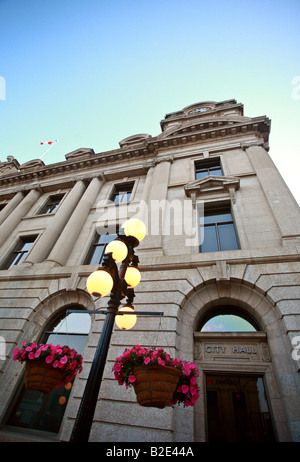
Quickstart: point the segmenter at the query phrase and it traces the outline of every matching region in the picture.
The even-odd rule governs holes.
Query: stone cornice
[[[270,120],[266,117],[259,117],[230,125],[219,125],[203,128],[203,122],[191,127],[182,128],[179,133],[170,135],[167,137],[158,136],[154,138],[150,137],[142,142],[133,146],[125,146],[119,149],[97,154],[95,154],[91,149],[89,154],[86,150],[82,156],[71,156],[66,161],[48,165],[33,164],[32,168],[28,164],[28,168],[24,169],[20,165],[20,171],[5,174],[0,177],[0,186],[10,187],[33,182],[38,182],[52,177],[78,173],[89,176],[92,168],[102,168],[109,167],[113,164],[119,162],[150,159],[150,157],[154,160],[158,155],[160,150],[176,146],[183,146],[194,143],[208,142],[237,135],[243,135],[255,132],[262,136],[263,142],[267,141],[270,129]]]

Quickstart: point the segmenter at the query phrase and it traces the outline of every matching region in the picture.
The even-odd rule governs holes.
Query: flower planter
[[[180,371],[174,368],[166,366],[141,366],[134,368],[134,375],[136,379],[133,384],[138,403],[142,406],[149,407],[156,407],[161,409],[167,406],[169,406],[172,399],[181,375]]]
[[[64,372],[60,369],[55,368],[51,365],[43,363],[39,363],[33,360],[33,361],[26,361],[25,378],[25,389],[31,390],[38,391],[42,393],[47,394],[54,390],[58,384],[62,382],[64,378]]]

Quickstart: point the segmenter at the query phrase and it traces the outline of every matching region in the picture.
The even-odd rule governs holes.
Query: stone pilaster
[[[24,198],[24,193],[20,191],[19,192],[15,194],[15,195],[6,205],[1,211],[0,214],[0,225],[7,219],[12,212]]]
[[[39,263],[45,260],[61,233],[68,221],[73,211],[85,190],[85,185],[83,180],[78,180],[73,187],[51,220],[49,224],[39,239],[33,247],[25,263]]]
[[[47,262],[53,262],[63,266],[66,262],[71,252],[77,238],[101,189],[103,182],[98,177],[94,177],[90,183],[86,191],[81,199],[56,243],[47,259]]]
[[[9,236],[15,229],[20,222],[22,218],[26,215],[38,198],[40,197],[41,193],[38,189],[32,189],[23,199],[7,218],[0,226],[0,246],[4,245],[3,244]]]
[[[270,157],[266,153],[263,143],[257,143],[249,144],[243,146],[247,153],[255,171],[274,218],[278,226],[282,238],[290,238],[294,236],[300,236],[299,217],[299,207]]]

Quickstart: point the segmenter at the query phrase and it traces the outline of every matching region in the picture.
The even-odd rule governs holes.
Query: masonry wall
[[[12,361],[12,350],[27,338],[37,339],[51,316],[70,305],[88,309],[98,309],[106,306],[108,297],[94,302],[85,289],[86,278],[97,266],[83,264],[96,229],[101,229],[106,219],[112,226],[122,221],[128,211],[142,215],[149,227],[152,223],[151,207],[160,203],[183,204],[188,201],[190,206],[182,216],[164,209],[158,235],[148,234],[137,250],[143,279],[135,291],[134,307],[138,310],[165,312],[163,318],[141,316],[131,331],[114,330],[103,381],[90,437],[90,441],[206,441],[205,418],[205,372],[208,366],[199,359],[201,398],[195,408],[141,409],[136,402],[133,390],[118,386],[111,372],[114,359],[126,348],[137,344],[163,347],[173,355],[192,361],[196,359],[194,335],[203,316],[217,306],[232,304],[251,315],[265,333],[270,360],[253,364],[253,371],[262,371],[268,378],[273,419],[279,441],[300,441],[299,364],[292,356],[294,338],[300,335],[300,295],[299,258],[300,221],[299,208],[270,158],[266,138],[256,126],[238,131],[242,121],[248,124],[251,119],[236,116],[235,133],[232,127],[232,115],[216,114],[210,131],[202,129],[197,139],[186,110],[179,115],[172,115],[165,121],[182,120],[173,131],[167,126],[159,136],[124,142],[118,150],[99,155],[85,149],[66,156],[66,161],[52,166],[33,164],[0,177],[0,201],[9,203],[0,213],[0,265],[11,251],[18,236],[39,234],[34,246],[22,264],[0,271],[0,334],[6,341],[6,359],[1,361],[0,412],[2,427],[0,438],[18,440],[13,429],[5,427],[5,419],[22,380],[22,366]],[[203,204],[230,203],[240,244],[240,250],[199,253],[199,243],[186,245],[187,236],[179,232],[184,220],[197,219]],[[69,439],[103,323],[103,315],[92,315],[92,326],[85,349],[83,371],[76,379],[58,437],[65,442]],[[194,171],[195,161],[220,157],[224,176],[195,181]],[[108,203],[114,184],[134,180],[134,187],[129,204],[115,206]],[[67,192],[55,215],[35,215],[49,193]],[[231,370],[230,365],[215,364],[213,370]],[[248,370],[243,362],[233,370]],[[221,134],[228,123],[231,131]],[[164,231],[170,223],[170,233]]]

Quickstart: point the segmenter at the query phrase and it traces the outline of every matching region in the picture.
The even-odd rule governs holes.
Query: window
[[[55,212],[60,202],[64,196],[64,194],[57,194],[53,195],[49,195],[48,199],[44,205],[40,210],[38,214],[50,214]]]
[[[221,314],[212,317],[202,326],[201,332],[251,332],[256,331],[255,327],[248,321],[240,316],[232,314]]]
[[[231,250],[235,250],[239,249],[233,218],[229,206],[226,207],[204,210],[204,223],[199,225],[204,227],[203,231],[204,231],[203,241],[200,247],[201,253],[208,252],[222,251]]]
[[[7,259],[3,267],[3,269],[8,269],[13,266],[15,265],[19,265],[25,258],[32,246],[36,238],[36,236],[22,236],[24,237],[20,237],[18,242],[15,248],[11,253]]]
[[[100,264],[104,255],[107,244],[113,240],[117,237],[117,234],[112,234],[100,235],[96,233],[90,250],[88,254],[84,264],[88,264],[91,265],[96,264]]]
[[[195,174],[196,180],[202,179],[203,178],[209,175],[223,176],[223,173],[221,165],[220,158],[215,158],[217,159],[213,159],[196,162],[195,167]]]
[[[210,310],[202,319],[197,329],[201,332],[255,332],[261,330],[255,320],[246,312],[232,305],[221,305]]]
[[[48,394],[44,394],[37,391],[27,390],[23,387],[7,421],[7,425],[15,426],[30,429],[57,433],[59,430],[72,386],[72,381],[56,389]],[[82,355],[90,328],[90,315],[87,313],[70,313],[67,317],[65,312],[63,316],[58,318],[52,325],[48,326],[48,330],[44,332],[38,343],[51,343],[54,345],[67,345],[72,348]]]
[[[112,194],[110,200],[117,204],[117,203],[121,203],[128,202],[130,199],[134,183],[126,183],[122,184],[118,184],[114,186],[114,189]]]

